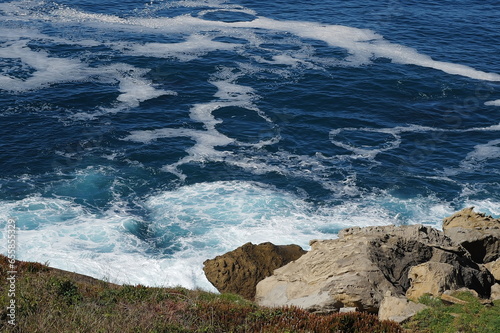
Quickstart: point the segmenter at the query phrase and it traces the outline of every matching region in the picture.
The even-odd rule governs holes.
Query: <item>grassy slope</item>
[[[284,308],[272,309],[260,307],[238,296],[230,294],[218,294],[181,288],[153,288],[141,286],[120,286],[81,275],[51,268],[37,263],[17,262],[16,287],[16,326],[10,326],[7,307],[10,301],[7,279],[8,263],[7,258],[0,255],[1,278],[4,283],[0,284],[0,332],[28,332],[32,333],[71,332],[121,332],[261,332],[402,332],[401,327],[393,322],[380,322],[375,316],[367,314],[355,314],[320,316],[295,308]]]
[[[282,308],[272,309],[260,307],[238,296],[230,294],[218,294],[181,288],[153,288],[141,286],[120,286],[81,275],[51,268],[37,263],[17,262],[16,286],[16,326],[10,326],[7,307],[10,301],[7,277],[8,259],[0,254],[1,278],[4,282],[0,284],[0,332],[13,332],[47,333],[56,332],[142,332],[337,332],[404,332],[400,326],[392,322],[380,322],[374,315],[355,313],[323,316],[311,314],[297,308]],[[468,308],[446,307],[437,301],[427,300],[435,307],[406,326],[414,332],[458,332],[454,325],[463,328],[463,332],[500,332],[493,330],[500,326],[500,303],[488,309],[481,305]],[[481,314],[481,322],[474,320],[477,313]],[[470,326],[482,328],[470,331]],[[439,330],[437,323],[445,328]]]
[[[500,301],[496,301],[492,304],[484,305],[476,298],[469,293],[465,292],[458,292],[452,295],[467,302],[467,304],[461,305],[457,304],[447,305],[439,299],[425,296],[419,301],[431,307],[423,311],[418,314],[409,322],[404,325],[407,328],[417,332],[434,333],[453,333],[457,332],[472,333],[500,333]]]

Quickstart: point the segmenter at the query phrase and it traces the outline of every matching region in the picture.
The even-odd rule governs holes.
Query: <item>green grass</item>
[[[0,254],[0,279],[5,282],[0,284],[0,332],[14,332],[45,333],[49,332],[110,333],[115,332],[185,333],[190,332],[201,333],[238,332],[245,333],[258,332],[279,333],[310,332],[353,333],[357,332],[384,333],[402,333],[406,331],[395,322],[379,321],[375,315],[363,313],[316,315],[297,308],[264,308],[233,294],[219,294],[181,288],[155,288],[140,286],[118,285],[77,274],[50,268],[39,263],[17,262],[16,286],[16,326],[8,324],[9,287],[6,279],[9,268],[7,258]],[[437,298],[423,297],[421,302],[430,306],[403,326],[407,332],[426,333],[455,332],[474,333],[500,333],[500,301],[491,306],[482,305],[479,300],[467,293],[459,293],[454,296],[469,302],[465,305],[447,305]]]
[[[218,294],[197,290],[189,290],[181,288],[153,288],[141,286],[117,285],[85,276],[50,268],[38,263],[17,262],[16,286],[16,313],[15,326],[10,325],[7,308],[10,301],[7,279],[8,263],[7,258],[0,255],[1,279],[5,282],[0,284],[0,332],[16,332],[45,333],[50,332],[109,333],[116,332],[159,333],[204,332],[208,333],[229,332],[267,332],[271,333],[312,332],[362,332],[395,333],[404,332],[397,323],[386,321],[380,322],[376,316],[364,313],[338,314],[324,316],[312,314],[297,308],[266,308],[232,294]]]
[[[414,332],[431,333],[454,333],[458,332],[471,333],[500,333],[500,301],[495,301],[494,306],[481,304],[479,300],[471,294],[466,292],[458,292],[452,295],[467,302],[467,304],[461,305],[457,304],[447,305],[438,298],[434,298],[427,296],[423,296],[419,301],[431,307],[415,315],[404,327]]]

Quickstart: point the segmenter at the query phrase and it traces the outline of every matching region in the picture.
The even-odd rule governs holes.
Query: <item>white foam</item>
[[[491,215],[496,218],[500,218],[500,202],[497,202],[490,199],[486,199],[488,200],[467,200],[463,206],[464,207],[471,207],[473,206],[475,211],[484,213],[490,215]]]
[[[75,59],[51,57],[46,51],[34,51],[29,48],[26,39],[12,42],[6,42],[0,49],[0,57],[8,59],[19,59],[26,70],[28,78],[24,79],[17,78],[4,74],[0,74],[0,89],[11,91],[20,92],[44,88],[54,84],[65,82],[87,81],[91,78],[105,81],[115,79],[119,81],[120,94],[116,100],[122,104],[107,111],[116,111],[127,108],[132,108],[138,106],[140,102],[166,95],[176,95],[174,91],[156,89],[149,80],[142,78],[150,70],[139,69],[129,65],[121,64],[93,68]],[[81,119],[90,119],[95,115],[79,114],[74,117]],[[96,115],[105,113],[101,111]]]
[[[474,151],[468,153],[466,157],[460,164],[463,172],[463,170],[471,172],[472,171],[477,171],[486,161],[491,160],[496,160],[500,158],[500,139],[496,139],[488,142],[487,143],[474,146]]]
[[[402,141],[401,136],[402,133],[419,133],[434,132],[457,133],[471,132],[500,131],[500,124],[483,127],[476,127],[461,129],[446,129],[435,127],[422,126],[418,125],[399,126],[391,128],[368,128],[370,127],[356,128],[348,127],[331,130],[329,136],[332,143],[337,146],[345,149],[353,153],[351,157],[355,159],[359,158],[373,160],[379,153],[395,149],[399,147]],[[352,132],[357,133],[361,132],[386,134],[392,136],[393,140],[386,140],[385,144],[376,146],[362,145],[357,146],[350,143],[339,140],[339,135],[340,135],[346,132]]]
[[[216,125],[221,123],[222,121],[214,117],[213,112],[221,108],[238,106],[256,113],[266,121],[272,122],[254,103],[257,97],[252,88],[235,83],[242,73],[235,74],[232,68],[220,68],[209,82],[217,88],[214,101],[206,103],[196,104],[190,109],[190,118],[194,121],[203,123],[205,130],[181,129],[183,128],[176,129],[168,128],[140,131],[134,131],[124,138],[124,140],[146,143],[163,138],[176,137],[188,137],[195,141],[194,145],[185,151],[189,154],[175,163],[163,167],[164,171],[170,172],[176,175],[182,179],[186,177],[177,169],[181,165],[192,162],[219,161],[224,161],[231,164],[233,153],[216,149],[216,147],[223,147],[233,143],[243,146],[257,147],[259,148],[267,144],[273,144],[277,142],[278,138],[274,138],[262,140],[256,143],[241,143],[236,140],[223,134],[217,130]]]
[[[169,90],[168,91],[155,88],[149,79],[147,80],[141,77],[148,71],[138,71],[140,72],[133,76],[123,76],[118,78],[120,82],[119,85],[119,89],[121,94],[117,97],[117,101],[122,102],[128,108],[138,107],[141,101],[142,102],[162,96],[167,95],[177,95],[176,92]]]
[[[257,15],[257,13],[253,10],[246,8],[241,7],[236,5],[237,6],[225,5],[221,6],[221,4],[218,4],[214,6],[211,6],[217,9],[212,9],[200,11],[197,16],[202,17],[209,13],[216,13],[221,11],[222,10],[227,12],[240,13],[247,14],[251,16]]]
[[[369,148],[364,145],[360,147],[357,147],[351,144],[336,140],[336,137],[341,133],[347,130],[353,131],[355,129],[349,129],[337,129],[330,131],[330,139],[333,144],[339,147],[343,148],[352,152],[358,157],[363,158],[374,159],[379,153],[399,147],[402,141],[400,136],[392,132],[383,129],[379,130],[375,129],[362,129],[360,131],[371,132],[389,134],[393,136],[393,141],[386,145],[386,147],[381,147],[377,149]],[[356,129],[358,131],[361,129]]]
[[[495,124],[497,125],[493,125],[485,127],[477,127],[463,130],[466,132],[481,131],[500,131],[500,124]],[[459,131],[458,129],[457,132]]]
[[[490,106],[500,106],[500,99],[498,100],[488,101],[484,103],[485,105]]]
[[[18,201],[0,202],[0,238],[7,237],[4,232],[6,218],[16,218],[18,225],[18,259],[45,262],[49,261],[51,266],[110,280],[111,282],[157,286],[183,286],[189,288],[213,289],[204,276],[202,269],[203,261],[233,249],[247,242],[259,243],[269,241],[278,244],[296,243],[307,249],[309,240],[316,239],[334,238],[339,230],[345,227],[421,223],[440,227],[442,218],[451,215],[453,208],[434,197],[406,199],[399,199],[383,192],[359,197],[340,204],[317,207],[300,197],[263,184],[252,182],[233,181],[227,182],[200,183],[153,195],[142,204],[149,212],[149,220],[132,215],[127,208],[127,203],[117,198],[111,207],[98,213],[64,198],[49,198],[34,196]],[[468,202],[496,214],[500,211],[500,204],[493,202]],[[131,233],[137,223],[142,224],[147,236],[141,239]],[[6,253],[6,242],[1,242],[1,252]],[[90,176],[96,170],[86,170],[84,175]],[[86,181],[94,181],[96,177],[82,177]]]
[[[33,71],[33,73],[28,73],[28,79],[21,79],[9,76],[4,74],[0,75],[0,89],[19,92],[43,88],[56,83],[74,81],[85,81],[90,75],[97,74],[96,70],[88,68],[77,59],[59,58],[51,56],[46,51],[34,51],[27,45],[28,41],[23,40],[3,43],[0,48],[0,58],[13,59],[20,59],[24,65]]]
[[[391,43],[383,39],[383,37],[370,30],[360,29],[342,26],[324,25],[308,22],[278,21],[260,17],[259,19],[251,22],[254,27],[259,27],[276,30],[291,32],[300,37],[321,40],[332,46],[340,47],[349,51],[350,56],[346,59],[354,65],[358,65],[370,63],[372,58],[377,58],[382,57],[390,59],[395,63],[408,64],[437,69],[450,74],[459,75],[475,79],[489,81],[500,81],[500,75],[495,73],[488,73],[476,70],[470,67],[463,65],[444,62],[434,60],[430,57],[419,53],[415,50],[401,45]],[[241,23],[236,23],[240,26],[244,25]]]
[[[408,126],[401,126],[390,128],[342,128],[331,130],[329,136],[331,142],[337,146],[345,149],[353,153],[352,158],[359,158],[373,160],[379,153],[395,149],[399,147],[402,141],[401,134],[407,132],[412,132],[417,133],[431,131],[443,131],[442,129],[415,125],[410,125]],[[345,132],[355,132],[375,133],[384,134],[392,136],[392,140],[385,140],[385,143],[376,146],[362,145],[357,146],[350,143],[339,140],[339,135]]]
[[[496,73],[490,73],[477,70],[468,66],[440,61],[437,61],[426,55],[418,53],[416,50],[400,45],[390,43],[385,40],[379,40],[374,43],[370,43],[370,45],[367,49],[371,50],[375,57],[382,57],[390,59],[395,63],[404,64],[410,64],[439,70],[449,74],[458,75],[484,81],[500,81],[500,75]]]
[[[42,263],[49,262],[52,267],[73,271],[118,283],[141,284],[156,286],[173,286],[182,285],[189,288],[204,287],[210,290],[210,286],[203,278],[200,264],[203,258],[192,249],[190,253],[180,253],[170,258],[160,259],[152,257],[146,253],[149,247],[148,243],[137,238],[128,232],[125,226],[142,221],[138,217],[130,215],[123,210],[117,209],[117,205],[110,209],[101,213],[93,213],[84,207],[64,199],[44,198],[37,195],[15,202],[0,202],[0,217],[3,222],[12,217],[17,221],[18,232],[17,243],[17,258],[21,260],[37,261]],[[6,253],[6,242],[2,242],[1,252]],[[1,238],[5,237],[4,231],[5,224],[0,231]]]
[[[337,25],[328,25],[314,22],[294,21],[283,21],[257,16],[253,21],[235,22],[224,22],[207,20],[189,15],[182,15],[171,18],[123,18],[111,15],[89,13],[66,7],[53,10],[45,19],[60,22],[77,22],[81,24],[98,24],[100,28],[141,30],[147,28],[160,33],[179,33],[186,34],[192,38],[200,38],[200,51],[208,44],[209,49],[217,48],[234,47],[209,40],[199,36],[202,31],[215,31],[220,36],[231,35],[236,30],[265,29],[271,31],[279,31],[293,34],[300,38],[320,40],[327,43],[331,46],[343,48],[348,51],[349,55],[346,59],[346,64],[358,66],[364,64],[371,63],[372,59],[381,57],[391,59],[394,63],[415,65],[439,70],[449,74],[465,76],[474,79],[489,81],[500,81],[500,74],[480,71],[468,66],[435,60],[428,56],[420,53],[414,49],[390,42],[371,30],[355,28]],[[191,52],[197,47],[188,41],[174,47],[186,48]],[[159,52],[170,46],[158,44],[151,44]],[[139,46],[135,46],[137,51],[148,52]],[[242,8],[232,7],[237,11],[246,11]]]
[[[177,43],[147,43],[143,44],[131,43],[121,44],[123,43],[117,43],[112,46],[126,54],[137,56],[146,56],[160,58],[176,58],[182,61],[190,61],[210,52],[217,50],[234,50],[239,45],[228,43],[213,41],[211,37],[205,35],[195,34],[187,37],[186,41]]]

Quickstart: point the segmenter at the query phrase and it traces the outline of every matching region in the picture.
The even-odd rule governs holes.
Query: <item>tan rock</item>
[[[406,298],[417,301],[422,295],[429,294],[435,296],[440,296],[445,290],[454,290],[460,288],[458,272],[454,266],[450,264],[437,262],[428,262],[412,267],[409,272],[410,287],[406,292]]]
[[[409,319],[415,315],[419,312],[429,307],[419,303],[412,302],[405,297],[398,297],[387,295],[386,296],[381,303],[378,315],[380,320],[391,320],[396,322],[401,323]]]
[[[498,282],[491,287],[491,301],[500,300],[500,285]]]
[[[348,313],[357,312],[358,310],[358,308],[354,307],[344,307],[339,309],[339,313]]]
[[[376,311],[382,298],[381,291],[390,290],[396,293],[396,288],[385,278],[380,270],[367,256],[369,245],[368,239],[358,239],[354,242],[342,239],[316,241],[309,252],[293,263],[275,270],[274,275],[263,280],[257,286],[256,300],[259,305],[266,306],[281,306],[286,305],[302,307],[312,312],[324,313],[333,312],[345,307],[356,307],[362,311]]]
[[[462,305],[467,304],[467,302],[463,300],[461,300],[453,296],[446,294],[442,294],[441,296],[441,300],[442,300],[449,303],[458,304]]]
[[[483,213],[478,213],[473,211],[474,207],[468,207],[470,208],[465,208],[447,218],[443,219],[443,231],[450,228],[459,227],[469,229],[491,227],[500,227],[500,220],[492,217],[491,216],[487,216]]]
[[[487,263],[500,258],[500,219],[496,219],[481,213],[477,213],[473,211],[474,206],[462,210],[443,220],[443,230],[446,236],[450,237],[453,241],[463,246],[471,255],[473,260],[479,263]]]
[[[484,265],[492,274],[494,276],[495,280],[500,281],[500,259],[496,259],[498,260],[491,262]]]
[[[468,253],[461,246],[455,246],[453,242],[438,230],[420,225],[392,226],[347,229],[339,233],[339,238],[332,240],[315,240],[312,244],[309,252],[297,260],[276,270],[273,275],[259,282],[257,286],[256,301],[262,306],[299,306],[313,312],[325,313],[337,311],[344,307],[355,307],[362,311],[377,313],[386,291],[390,291],[394,295],[403,296],[410,285],[408,274],[411,267],[430,261],[448,263],[451,271],[455,270],[466,277],[457,282],[457,287],[466,286],[488,296],[493,279],[490,273],[480,270],[477,264],[467,257]]]
[[[307,252],[297,245],[284,245],[278,246],[268,242],[257,245],[251,243],[247,243],[240,247],[230,252],[210,260],[205,260],[203,269],[208,280],[221,292],[235,293],[253,301],[255,294],[255,287],[259,281],[272,274],[274,270],[300,257]]]
[[[479,294],[474,290],[467,288],[463,287],[455,290],[445,290],[447,291],[443,292],[443,295],[447,295],[454,296],[452,295],[458,292],[463,292],[468,293],[477,298],[480,298]]]

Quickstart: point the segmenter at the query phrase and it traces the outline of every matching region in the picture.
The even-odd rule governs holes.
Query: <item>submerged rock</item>
[[[240,247],[230,252],[210,260],[205,260],[203,269],[208,280],[221,292],[235,293],[253,301],[255,294],[255,288],[258,282],[271,275],[275,269],[301,257],[306,252],[299,245],[276,245],[268,242],[257,245],[251,243],[247,243]]]

